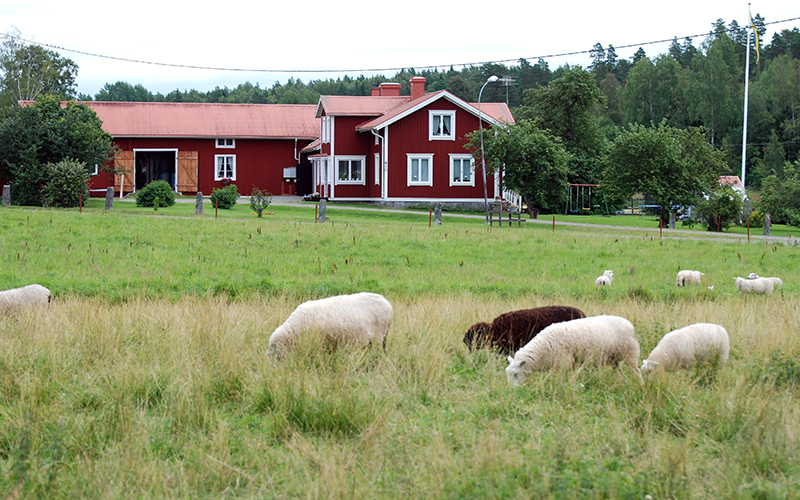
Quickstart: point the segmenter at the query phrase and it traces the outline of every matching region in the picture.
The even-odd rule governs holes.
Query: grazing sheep
[[[380,294],[362,292],[350,295],[340,295],[306,302],[298,306],[284,323],[271,334],[267,353],[281,356],[289,352],[294,345],[304,337],[311,336],[316,333],[323,335],[325,340],[337,343],[353,343],[365,345],[379,342],[385,350],[387,334],[393,321],[393,309],[390,303]]]
[[[781,288],[783,284],[783,282],[781,278],[775,277],[767,277],[763,279],[768,279],[772,281],[774,286],[774,287]],[[756,279],[761,277],[755,273],[751,273],[748,275],[748,279],[751,280]]]
[[[464,335],[464,342],[470,349],[474,348],[493,347],[504,353],[512,353],[523,346],[550,324],[587,317],[582,311],[573,307],[555,305],[507,312],[496,317],[491,324],[483,322],[472,325]]]
[[[657,369],[668,370],[692,368],[699,363],[720,367],[727,361],[729,353],[729,337],[725,328],[719,325],[707,323],[697,323],[667,333],[644,361],[641,368],[643,374],[648,375]]]
[[[701,283],[701,280],[704,273],[698,271],[692,270],[682,270],[677,273],[676,282],[676,286],[682,287],[689,283]]]
[[[52,299],[51,291],[43,286],[36,284],[32,284],[23,287],[0,291],[0,309],[13,309],[25,306],[46,305],[50,303]]]
[[[602,315],[553,324],[544,329],[512,357],[508,356],[509,366],[505,369],[509,382],[515,386],[520,385],[531,372],[546,371],[558,367],[566,367],[592,360],[602,363],[616,365],[623,362],[631,367],[641,382],[641,375],[638,368],[638,361],[640,349],[633,326],[628,320],[617,316]]]
[[[595,280],[595,286],[598,287],[603,286],[607,286],[611,284],[613,279],[613,270],[605,270],[604,273]]]
[[[740,292],[748,292],[756,294],[763,294],[767,295],[772,293],[774,288],[773,280],[766,278],[745,279],[740,277],[734,278],[736,285]]]

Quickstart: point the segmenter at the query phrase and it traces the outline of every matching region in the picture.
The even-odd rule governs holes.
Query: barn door
[[[178,174],[177,191],[181,193],[198,191],[198,151],[178,151]]]
[[[122,151],[116,154],[114,162],[116,171],[124,170],[126,172],[114,176],[114,185],[115,193],[122,194],[120,191],[134,191],[134,151]]]

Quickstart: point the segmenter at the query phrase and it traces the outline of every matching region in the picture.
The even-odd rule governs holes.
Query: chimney
[[[371,93],[370,95],[374,97],[375,96],[380,96],[381,94],[381,89],[378,87],[374,87],[371,89]]]
[[[381,96],[399,96],[400,94],[401,85],[399,83],[389,82],[382,82],[379,88]]]
[[[422,76],[415,76],[410,79],[410,94],[411,100],[413,100],[423,96],[425,92],[425,88],[426,78]]]

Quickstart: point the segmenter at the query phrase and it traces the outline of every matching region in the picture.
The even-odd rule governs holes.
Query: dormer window
[[[455,111],[437,111],[431,110],[429,113],[429,140],[455,140]]]
[[[217,138],[216,141],[216,147],[219,148],[235,148],[235,139],[231,138]]]

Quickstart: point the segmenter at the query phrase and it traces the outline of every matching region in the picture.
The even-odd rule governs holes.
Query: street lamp
[[[479,124],[479,129],[482,167],[484,200],[485,204],[486,224],[490,225],[489,215],[487,191],[486,181],[487,181],[485,161],[485,157],[483,135],[483,116],[481,110],[481,98],[483,90],[488,83],[497,81],[499,78],[495,75],[491,75],[481,87],[478,98]]]

